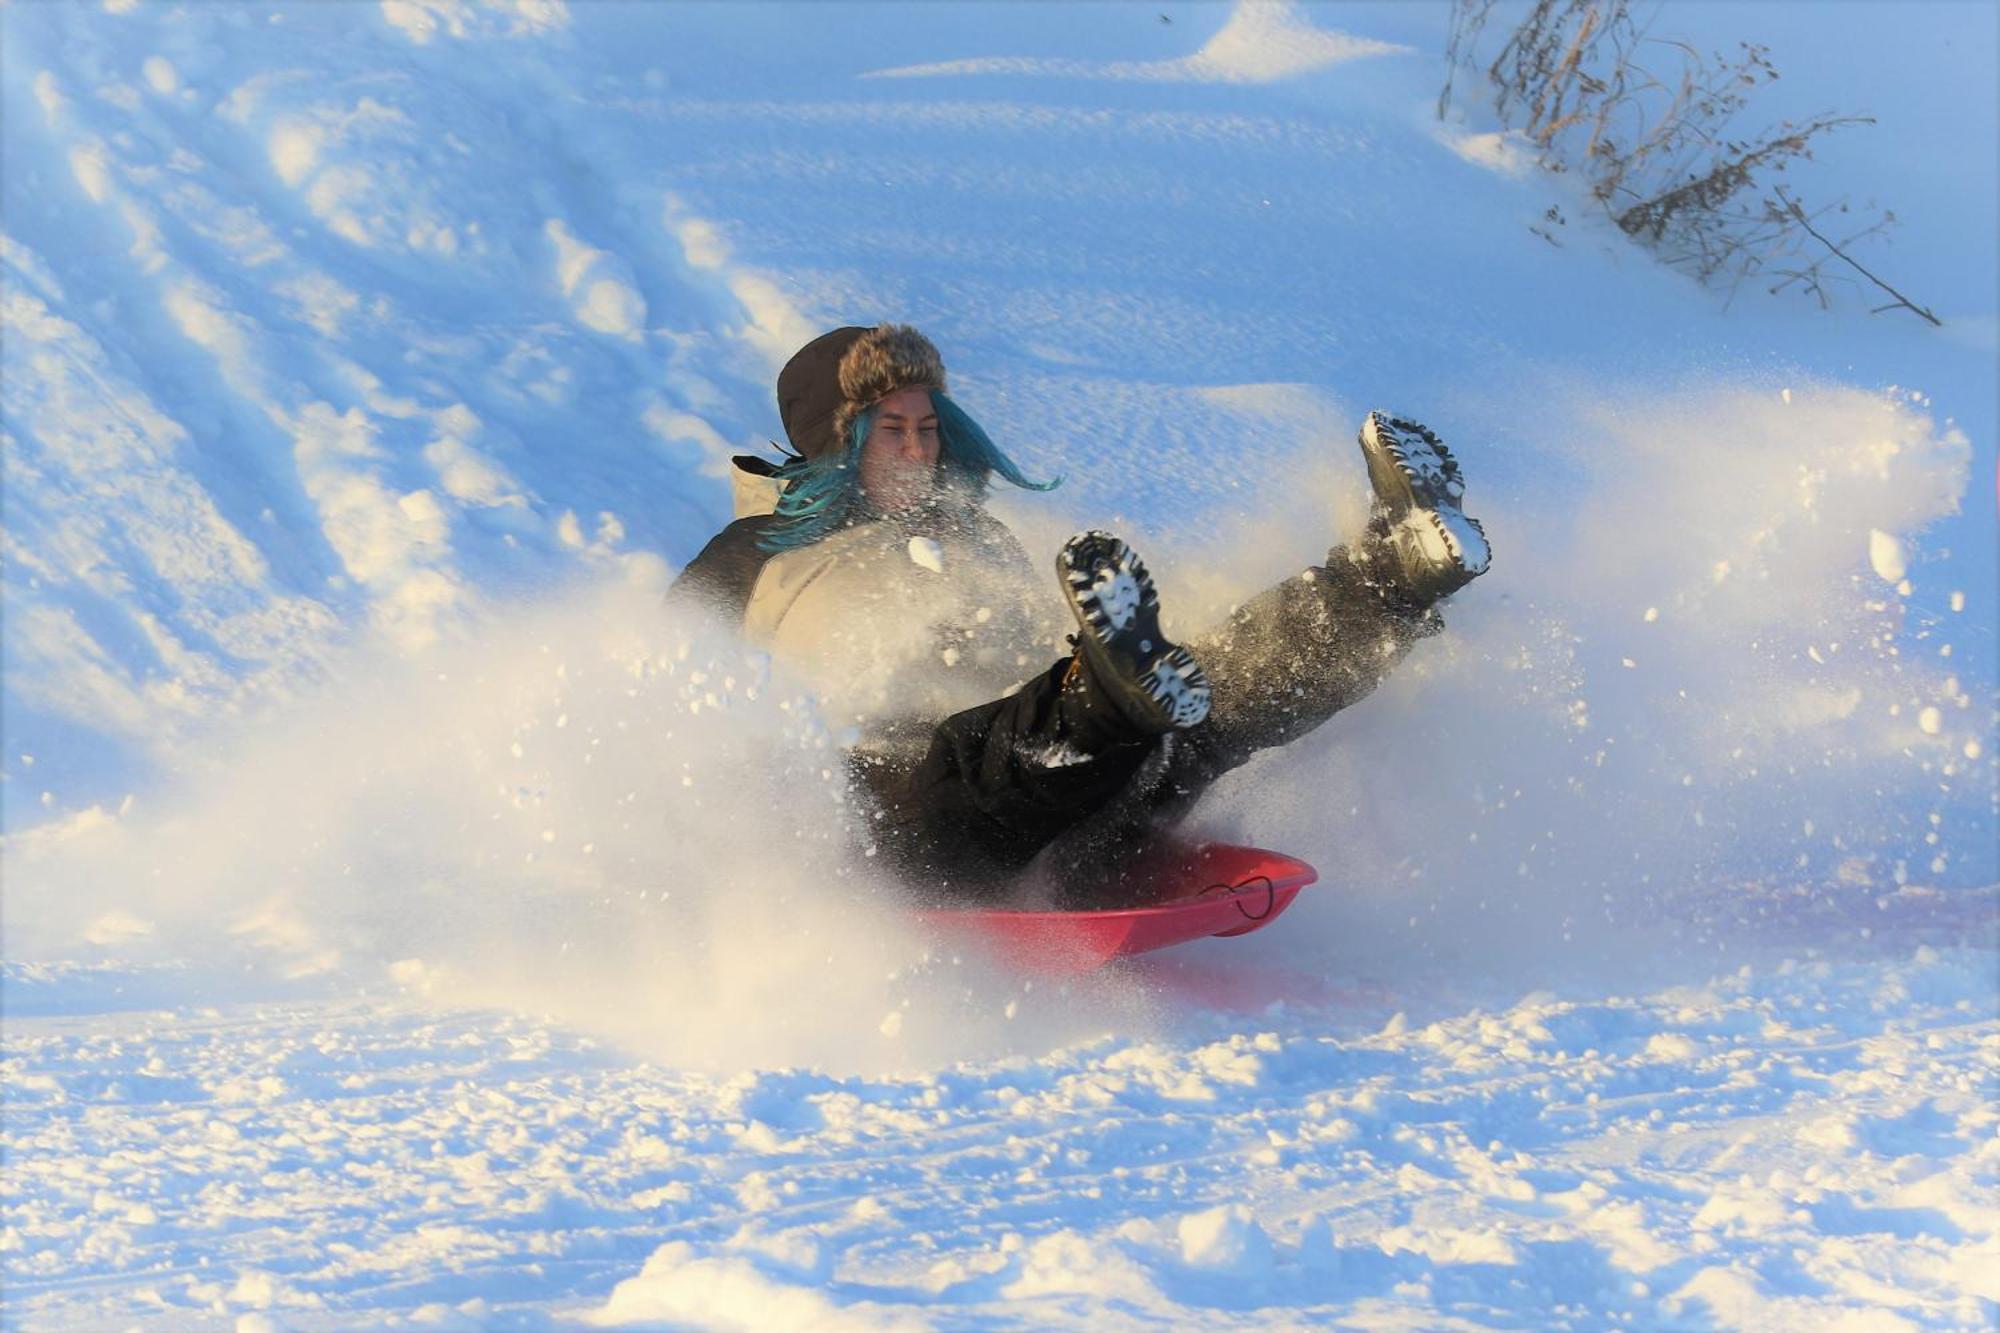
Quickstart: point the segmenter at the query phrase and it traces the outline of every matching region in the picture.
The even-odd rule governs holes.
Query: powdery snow
[[[427,1303],[486,1302],[467,1325],[516,1325],[538,1310],[608,1327],[669,1321],[707,1327],[927,1327],[1003,1321],[1062,1326],[1257,1322],[1546,1323],[1790,1326],[1895,1317],[1911,1327],[1980,1327],[1991,1317],[2000,1216],[1990,1185],[1996,1028],[1989,1011],[1991,954],[1921,948],[1868,962],[1786,961],[1695,987],[1577,1002],[1541,994],[1421,1025],[1360,1023],[1368,1006],[1283,1006],[1260,1015],[1186,1013],[1157,1038],[1103,1036],[1027,1059],[976,1060],[909,1075],[833,1076],[800,1070],[705,1076],[637,1063],[547,1023],[494,1015],[443,1016],[378,1002],[234,1006],[218,1011],[9,1022],[9,1322],[47,1328],[269,1310],[287,1327],[352,1327]]]

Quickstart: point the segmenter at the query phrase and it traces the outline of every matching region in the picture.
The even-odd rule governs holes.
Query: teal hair
[[[871,408],[861,413],[851,427],[846,448],[814,459],[798,456],[789,459],[772,474],[782,490],[774,511],[779,522],[755,543],[760,550],[773,554],[813,544],[844,524],[858,496],[858,462],[862,445],[872,425],[875,411]]]
[[[842,451],[811,459],[795,456],[773,473],[782,489],[775,511],[779,522],[757,542],[758,549],[774,554],[815,544],[846,523],[860,502],[859,458],[876,416],[873,406],[857,415]],[[983,501],[993,473],[1023,489],[1048,491],[1061,481],[1031,482],[975,421],[944,392],[933,389],[931,399],[939,418],[941,489],[969,504]]]

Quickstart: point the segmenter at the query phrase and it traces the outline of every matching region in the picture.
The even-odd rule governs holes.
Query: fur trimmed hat
[[[912,386],[944,391],[948,383],[942,358],[932,341],[909,325],[885,324],[871,328],[847,326],[820,336],[796,353],[779,374],[776,387],[779,410],[792,448],[810,460],[843,447],[856,417],[888,395]]]

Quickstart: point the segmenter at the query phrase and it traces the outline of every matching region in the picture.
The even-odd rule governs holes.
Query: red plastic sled
[[[920,914],[926,923],[947,931],[978,936],[1000,958],[1023,969],[1055,973],[1089,971],[1117,958],[1144,953],[1211,936],[1240,936],[1262,928],[1287,909],[1302,888],[1318,879],[1316,869],[1301,860],[1263,849],[1208,843],[1159,858],[1157,868],[1146,872],[1158,892],[1143,906],[1091,911],[1015,910],[985,908],[933,909]]]

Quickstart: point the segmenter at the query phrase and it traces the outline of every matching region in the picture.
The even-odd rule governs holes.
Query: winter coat
[[[1051,580],[1037,578],[1023,548],[1007,528],[980,507],[908,518],[864,518],[808,546],[770,556],[755,546],[773,520],[755,516],[737,520],[711,541],[675,582],[674,597],[698,599],[716,614],[740,621],[746,640],[770,650],[782,665],[815,692],[830,721],[868,730],[912,718],[936,720],[1004,694],[1060,654],[1060,604]]]
[[[738,517],[710,540],[679,574],[667,593],[669,605],[698,607],[727,624],[740,625],[762,567],[772,557],[756,545],[779,521],[774,514],[765,512]]]

